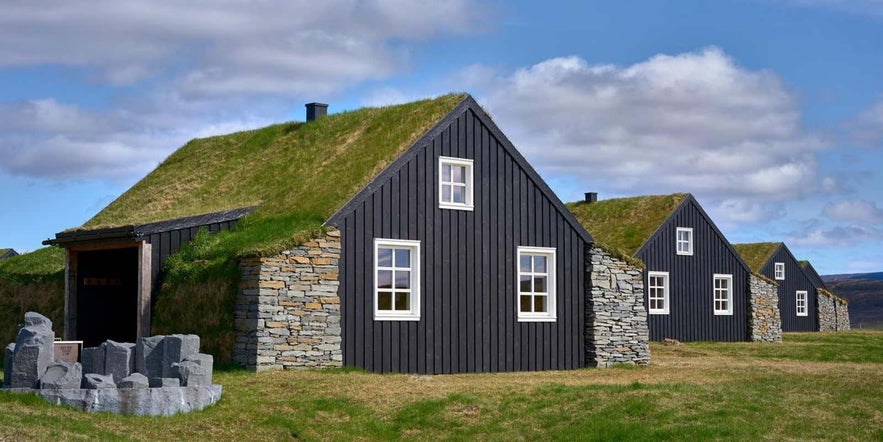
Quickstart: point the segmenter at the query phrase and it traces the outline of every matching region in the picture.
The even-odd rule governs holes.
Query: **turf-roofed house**
[[[775,311],[774,299],[767,287],[768,306],[759,305],[751,295],[752,275],[748,267],[697,201],[691,194],[681,194],[619,198],[597,201],[596,193],[587,193],[585,201],[567,204],[569,208],[593,235],[599,245],[638,259],[644,264],[644,294],[651,340],[675,339],[683,341],[774,341],[780,338],[775,322],[766,324]]]
[[[51,242],[67,249],[66,337],[77,338],[98,326],[84,320],[87,305],[135,335],[181,332],[197,332],[220,360],[232,360],[253,369],[353,366],[377,372],[439,373],[561,369],[617,363],[647,363],[646,324],[640,314],[617,314],[640,304],[640,285],[627,263],[609,260],[592,265],[592,239],[473,98],[463,93],[405,104],[326,115],[327,104],[307,104],[307,121],[191,141],[81,228],[57,234]],[[623,285],[611,285],[609,279],[622,273]],[[597,319],[592,309],[608,312],[606,319]],[[127,300],[111,302],[105,292]],[[605,277],[604,287],[588,290]]]
[[[844,301],[830,293],[810,264],[807,268],[812,270],[808,273],[783,242],[762,242],[733,245],[752,269],[777,283],[778,301],[783,331],[805,331],[832,330],[830,323],[834,324],[833,329],[837,329],[836,322],[837,304],[843,313],[847,309]],[[845,320],[841,320],[841,329],[848,329],[848,314]]]
[[[848,304],[846,300],[838,296],[826,285],[824,281],[809,261],[801,259],[798,263],[817,290],[818,314],[818,327],[819,331],[835,331],[850,330],[850,323],[848,315]]]
[[[0,260],[1,260],[13,257],[18,255],[18,254],[14,249],[8,248],[0,248]]]

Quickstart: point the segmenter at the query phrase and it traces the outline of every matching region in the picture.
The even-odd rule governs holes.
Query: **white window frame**
[[[421,241],[375,238],[374,243],[373,301],[374,315],[374,321],[420,321],[420,272],[421,268],[420,253]],[[411,275],[410,284],[410,309],[406,311],[384,310],[379,310],[379,291],[393,291],[393,305],[395,301],[395,294],[399,291],[395,288],[381,290],[378,286],[378,272],[382,270],[386,271],[393,270],[392,278],[395,279],[395,263],[394,259],[391,267],[379,267],[379,252],[380,248],[407,249],[411,252],[410,268]]]
[[[713,281],[713,301],[714,315],[733,315],[733,278],[732,274],[714,274]],[[723,291],[719,288],[717,282],[719,281],[726,281],[725,298],[720,298],[719,296]],[[727,307],[726,309],[719,309],[717,303],[721,301],[725,302]]]
[[[808,292],[803,290],[797,290],[796,293],[795,303],[796,311],[796,316],[800,316],[803,317],[808,316]],[[801,313],[801,294],[803,302]]]
[[[465,210],[470,211],[474,210],[474,160],[470,159],[440,156],[438,166],[438,194],[439,208],[444,209]],[[456,203],[452,201],[444,201],[444,185],[455,186],[460,186],[465,187],[463,203]],[[443,177],[444,165],[465,167],[465,184],[455,183],[451,181],[451,177]]]
[[[694,253],[693,241],[694,237],[693,232],[693,228],[677,227],[676,230],[676,251],[677,255],[685,255],[692,256]],[[686,241],[682,241],[680,237],[681,233],[685,233],[689,236]],[[686,244],[686,250],[681,250],[681,244]]]
[[[785,266],[784,262],[775,262],[774,265],[774,279],[777,280],[785,280]]]
[[[647,302],[648,314],[657,315],[655,314],[666,315],[670,313],[670,283],[669,272],[650,271],[646,274],[648,275],[647,284],[647,291],[648,295]],[[653,277],[659,277],[663,278],[663,294],[662,298],[663,304],[663,308],[652,308],[651,303],[652,289],[659,286],[651,286],[651,282]],[[654,297],[655,299],[659,299],[659,297]]]
[[[556,273],[557,265],[556,260],[557,252],[555,248],[541,247],[517,246],[516,263],[516,292],[515,305],[518,322],[555,322],[557,319],[557,289]],[[546,279],[546,312],[522,312],[520,303],[522,294],[530,294],[535,296],[535,292],[521,292],[521,275],[537,275],[542,273],[526,272],[522,272],[520,263],[523,255],[538,255],[545,256],[547,264],[545,273]]]

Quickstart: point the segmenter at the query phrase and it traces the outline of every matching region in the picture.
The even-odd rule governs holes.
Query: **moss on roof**
[[[148,175],[82,226],[83,230],[145,223],[255,205],[261,205],[252,216],[262,218],[296,215],[300,218],[313,220],[309,224],[320,225],[378,173],[465,98],[466,94],[450,94],[441,97],[394,106],[367,108],[331,115],[309,123],[287,123],[220,136],[193,140],[172,154]]]
[[[591,203],[577,202],[565,204],[568,208],[597,242],[606,248],[612,248],[632,257],[645,242],[686,198],[689,194],[679,193],[670,195],[659,195],[609,199]]]
[[[4,256],[7,253],[13,249],[5,248],[0,248],[0,257]]]
[[[7,280],[19,282],[25,282],[44,279],[48,277],[59,277],[63,276],[64,270],[64,259],[65,253],[63,249],[53,246],[39,249],[32,252],[18,255],[0,261],[0,280]]]
[[[761,243],[753,243],[733,244],[734,249],[739,253],[746,264],[752,271],[759,272],[765,263],[781,244],[780,242],[763,242]]]

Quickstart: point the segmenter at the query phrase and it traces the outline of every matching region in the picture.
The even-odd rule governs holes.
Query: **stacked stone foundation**
[[[607,367],[618,364],[647,365],[650,359],[649,343],[649,331],[643,295],[643,275],[642,270],[614,257],[600,248],[590,248],[586,253],[587,272],[585,349],[588,366]]]
[[[782,342],[782,329],[780,311],[778,305],[778,294],[776,284],[752,273],[749,277],[749,297],[748,308],[749,330],[750,340],[757,342]]]
[[[340,232],[334,229],[321,238],[315,238],[299,246],[275,256],[245,259],[240,262],[241,280],[236,300],[235,315],[236,338],[233,360],[249,369],[258,371],[301,368],[342,367],[339,283]]]

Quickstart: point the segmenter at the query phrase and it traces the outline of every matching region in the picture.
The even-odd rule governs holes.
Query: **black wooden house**
[[[587,194],[586,201],[568,204],[569,208],[590,232],[602,247],[606,246],[638,259],[644,264],[644,295],[651,340],[676,339],[683,341],[745,341],[749,340],[747,310],[749,271],[748,267],[694,197],[690,194],[680,194],[613,199],[596,201],[596,194]]]
[[[782,331],[818,331],[817,288],[825,288],[815,284],[785,244],[780,242],[769,242],[765,243],[735,244],[735,247],[754,271],[778,283],[779,307],[782,327]]]

